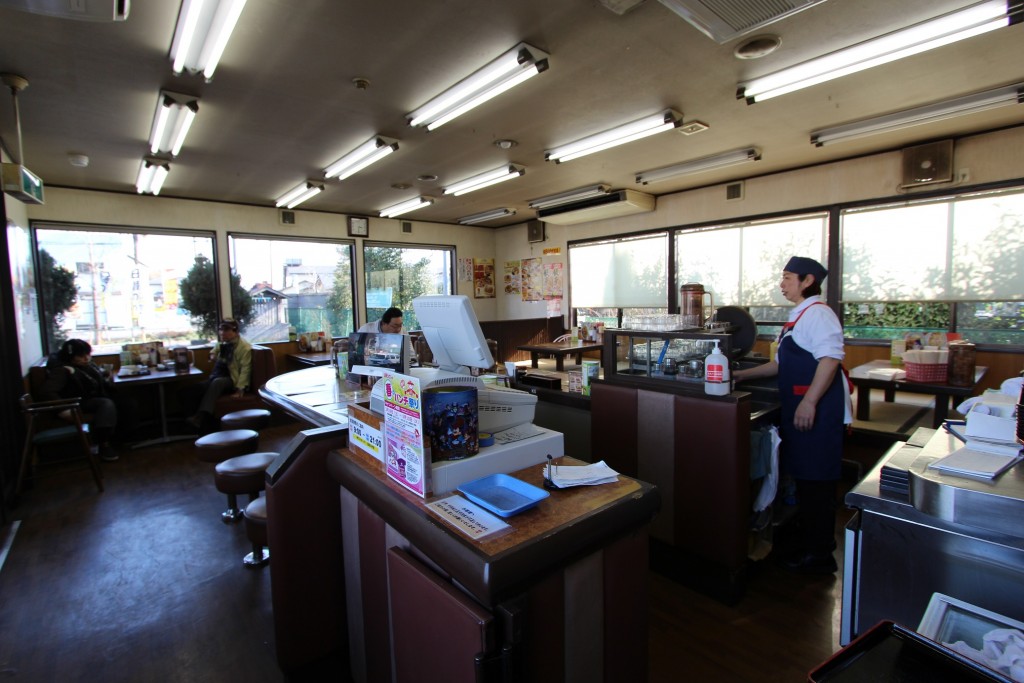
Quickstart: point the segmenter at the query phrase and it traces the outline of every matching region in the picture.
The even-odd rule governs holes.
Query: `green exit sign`
[[[26,203],[39,204],[44,204],[44,185],[42,179],[20,164],[8,163],[2,163],[2,170],[3,188],[4,192]]]

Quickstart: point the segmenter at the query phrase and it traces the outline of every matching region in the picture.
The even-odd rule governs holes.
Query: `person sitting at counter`
[[[206,433],[215,429],[214,409],[217,398],[231,391],[236,398],[242,398],[250,386],[252,363],[252,348],[250,343],[239,335],[239,324],[232,318],[225,318],[220,323],[218,332],[220,341],[214,346],[210,357],[214,362],[214,366],[207,380],[186,388],[186,405],[195,405],[198,398],[198,409],[186,421],[201,433]]]
[[[384,313],[380,320],[367,323],[362,326],[356,331],[360,333],[389,333],[398,334],[402,332],[403,324],[403,312],[396,307],[389,307]]]
[[[799,507],[795,517],[796,537],[793,549],[782,558],[784,566],[799,573],[833,574],[838,566],[832,554],[835,549],[835,485],[840,476],[845,426],[853,421],[848,385],[840,369],[844,356],[843,329],[835,313],[821,299],[821,284],[828,272],[823,265],[811,258],[794,256],[785,264],[780,285],[782,296],[795,305],[780,333],[776,359],[755,368],[735,371],[736,381],[778,375],[781,415],[780,471],[794,478]]]

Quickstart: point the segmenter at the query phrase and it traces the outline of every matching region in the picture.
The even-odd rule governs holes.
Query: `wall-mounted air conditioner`
[[[126,21],[130,8],[130,0],[0,0],[0,6],[50,16],[91,21]]]
[[[548,223],[564,225],[598,220],[652,211],[655,209],[656,198],[648,194],[628,189],[624,189],[604,194],[599,196],[538,210],[538,218]]]

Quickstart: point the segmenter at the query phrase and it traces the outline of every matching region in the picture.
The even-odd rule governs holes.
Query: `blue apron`
[[[841,464],[844,433],[845,398],[842,385],[843,373],[838,368],[831,384],[818,403],[812,430],[799,432],[794,425],[794,418],[797,407],[812,382],[818,363],[812,354],[799,346],[789,334],[797,320],[783,327],[777,352],[779,369],[778,378],[781,412],[780,437],[781,472],[797,479],[814,480],[838,480],[841,475]]]

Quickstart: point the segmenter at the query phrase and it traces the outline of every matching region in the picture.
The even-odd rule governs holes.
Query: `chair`
[[[41,402],[34,402],[30,394],[24,394],[18,401],[26,420],[26,435],[15,490],[17,496],[23,489],[25,479],[30,477],[29,470],[35,468],[39,447],[61,444],[66,442],[80,448],[80,456],[85,458],[92,472],[94,480],[100,493],[104,489],[99,461],[93,452],[89,439],[88,428],[81,409],[80,400],[76,398]],[[71,460],[76,458],[62,458],[59,462]]]
[[[222,522],[231,523],[241,519],[243,513],[237,502],[237,494],[249,494],[250,502],[259,497],[259,492],[265,490],[265,472],[278,456],[277,452],[259,452],[233,457],[218,463],[215,467],[215,485],[218,491],[227,495],[228,507],[222,514]]]
[[[266,497],[259,497],[249,503],[244,511],[245,527],[247,536],[252,544],[252,551],[243,558],[244,565],[248,568],[258,568],[269,562],[270,554],[268,544]]]
[[[554,339],[552,343],[562,343],[571,340],[571,334],[564,334]]]

